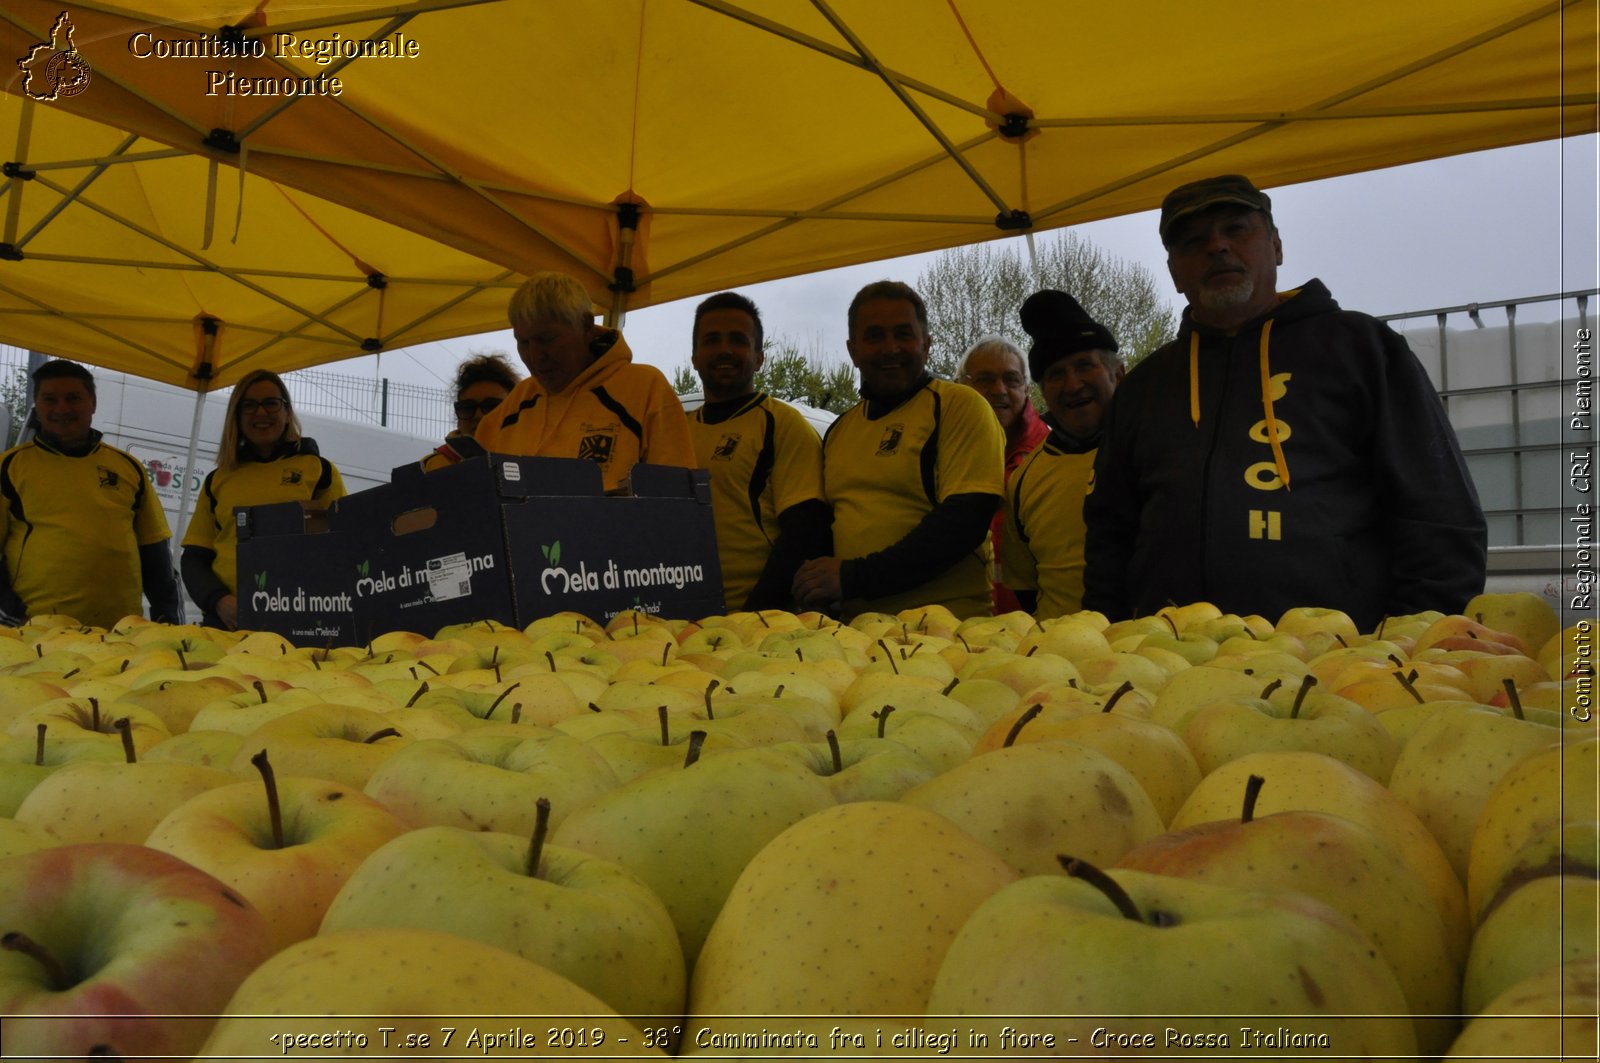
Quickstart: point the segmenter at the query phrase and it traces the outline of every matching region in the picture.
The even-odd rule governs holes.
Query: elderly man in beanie
[[[1084,558],[1083,500],[1089,488],[1105,412],[1125,371],[1114,336],[1089,316],[1071,295],[1055,289],[1033,293],[1020,307],[1021,324],[1033,341],[1028,354],[1028,370],[1045,397],[1049,435],[1009,478],[1004,514],[1005,527],[1001,542],[1001,578],[1040,621],[1073,613],[1082,609]]]
[[[1046,438],[1050,429],[1034,409],[1028,388],[1028,371],[1022,352],[1008,340],[999,336],[987,336],[976,341],[962,356],[955,379],[979,392],[990,405],[1005,436],[1004,472],[1007,478]],[[996,615],[1022,610],[1024,606],[1014,591],[1002,583],[996,571],[993,587],[993,607]],[[997,566],[1001,555],[1005,514],[1002,508],[994,514],[991,525],[991,544]]]
[[[1166,196],[1159,228],[1175,288],[1189,300],[1178,336],[1130,372],[1111,405],[1085,510],[1087,529],[1085,606],[1115,619],[1152,613],[1168,602],[1210,602],[1225,612],[1277,617],[1293,606],[1342,609],[1365,631],[1385,617],[1427,610],[1458,611],[1484,584],[1487,527],[1471,479],[1438,395],[1402,337],[1373,317],[1341,309],[1320,280],[1280,293],[1276,284],[1283,249],[1268,197],[1243,176],[1227,175],[1185,184]]]

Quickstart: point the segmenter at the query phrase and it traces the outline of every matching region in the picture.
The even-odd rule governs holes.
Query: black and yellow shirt
[[[1003,495],[1005,438],[987,401],[971,388],[934,379],[882,416],[870,417],[866,401],[845,412],[828,431],[824,444],[824,486],[834,514],[834,554],[844,559],[858,558],[890,547],[913,531],[933,507],[959,494]],[[904,592],[877,599],[848,603],[847,612],[879,611],[892,613],[918,605],[943,604],[960,617],[990,614],[992,602],[988,569],[992,554],[987,532],[990,515],[982,514],[981,541],[953,566],[928,573],[924,582]]]
[[[338,470],[331,462],[317,453],[314,442],[304,439],[284,446],[275,457],[265,461],[246,460],[231,470],[216,469],[207,475],[182,544],[184,548],[195,547],[213,551],[212,573],[231,591],[237,592],[237,526],[234,513],[237,508],[293,501],[314,501],[326,504],[347,494]]]
[[[143,594],[139,548],[171,537],[166,518],[143,465],[129,454],[100,442],[98,432],[86,454],[75,456],[61,451],[41,436],[0,455],[0,534],[12,587],[31,615],[57,613],[72,616],[84,624],[107,628],[128,615],[141,615]]]
[[[821,441],[815,430],[795,408],[760,392],[726,409],[723,405],[699,408],[687,418],[699,466],[710,470],[714,519],[726,601],[730,609],[739,609],[759,581],[779,533],[779,514],[803,502],[823,499]]]
[[[605,491],[616,492],[625,485],[629,471],[636,462],[695,468],[694,450],[681,404],[666,377],[652,366],[632,364],[632,355],[620,333],[607,329],[601,336],[602,353],[559,393],[550,393],[533,376],[519,382],[496,410],[482,418],[475,439],[489,453],[577,458],[594,461],[601,466]]]
[[[1097,439],[1084,445],[1056,430],[1018,466],[1008,482],[1000,563],[1001,582],[1013,589],[1038,591],[1034,616],[1041,620],[1077,613],[1082,609],[1085,529],[1082,504],[1092,481]]]

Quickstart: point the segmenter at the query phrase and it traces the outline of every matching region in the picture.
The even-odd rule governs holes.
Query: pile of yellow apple
[[[1118,624],[1090,612],[1039,624],[1023,613],[959,621],[939,606],[837,622],[820,614],[744,613],[679,622],[628,612],[603,625],[569,612],[516,629],[490,622],[384,635],[361,647],[297,648],[278,636],[126,620],[107,631],[48,616],[0,632],[0,1031],[8,1055],[246,1057],[360,1055],[1110,1056],[1595,1057],[1600,845],[1592,622],[1565,628],[1535,595],[1484,594],[1458,615],[1395,616],[1367,634],[1336,610],[1299,607],[1272,622],[1194,603]]]

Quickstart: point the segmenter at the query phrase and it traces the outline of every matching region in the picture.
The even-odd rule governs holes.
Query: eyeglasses
[[[502,398],[486,398],[479,400],[459,400],[454,403],[454,411],[458,418],[465,418],[477,413],[488,414],[498,407],[502,403]]]
[[[269,398],[261,400],[245,399],[240,401],[237,408],[241,415],[248,416],[260,410],[270,413],[277,413],[289,407],[288,400],[281,398]]]
[[[964,374],[959,378],[959,382],[981,389],[992,387],[996,382],[1002,383],[1006,388],[1019,389],[1025,386],[1026,382],[1021,374],[1014,372],[1007,372],[1002,374],[988,373]]]

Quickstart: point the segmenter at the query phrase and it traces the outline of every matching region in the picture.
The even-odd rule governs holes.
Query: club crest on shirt
[[[894,424],[886,427],[876,450],[877,456],[889,456],[896,453],[904,435],[904,424]]]
[[[120,482],[119,474],[115,470],[102,466],[96,465],[99,485],[103,488],[113,489],[119,486]]]
[[[724,435],[720,441],[713,450],[711,456],[716,459],[727,460],[733,457],[741,440],[741,435],[737,433],[729,433]]]
[[[293,485],[301,483],[303,479],[303,474],[301,470],[295,469],[290,469],[284,471],[281,481],[282,484],[289,485]]]
[[[603,464],[610,460],[614,448],[615,433],[596,432],[583,437],[578,445],[577,457]]]

